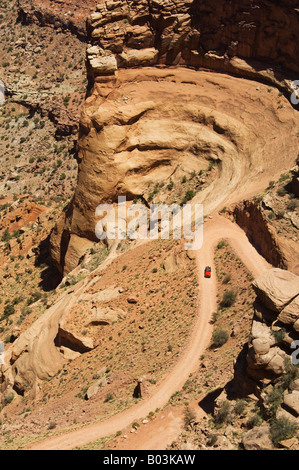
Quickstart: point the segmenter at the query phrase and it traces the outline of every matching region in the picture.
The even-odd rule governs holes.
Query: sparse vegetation
[[[271,422],[270,431],[271,438],[274,444],[274,445],[278,446],[281,441],[292,438],[296,435],[298,429],[298,425],[286,417],[280,417],[282,418],[277,418],[275,419]]]
[[[224,292],[223,297],[220,303],[220,307],[223,308],[228,308],[235,304],[237,293],[233,290],[228,290]]]
[[[213,333],[213,344],[215,347],[219,347],[226,343],[228,340],[229,336],[228,331],[220,328],[216,328]]]

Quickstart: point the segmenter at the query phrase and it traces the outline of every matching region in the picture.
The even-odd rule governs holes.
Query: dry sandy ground
[[[247,268],[255,278],[271,267],[256,251],[250,243],[242,230],[235,224],[220,216],[216,215],[205,224],[204,231],[204,241],[202,249],[197,252],[197,257],[199,284],[199,294],[200,302],[197,321],[184,350],[178,361],[169,372],[162,383],[158,386],[150,398],[115,416],[104,421],[90,425],[78,430],[62,435],[47,439],[32,446],[31,450],[70,450],[101,438],[112,435],[118,431],[126,428],[136,420],[144,418],[152,411],[158,408],[163,408],[167,403],[172,395],[183,386],[190,374],[195,371],[199,364],[200,357],[208,346],[212,333],[212,326],[210,322],[212,314],[216,309],[217,282],[215,276],[210,279],[204,278],[203,273],[205,265],[211,265],[214,273],[213,261],[215,244],[222,239],[228,239],[230,243]],[[134,449],[165,449],[180,432],[182,424],[181,416],[175,416],[171,410],[163,421],[156,420],[152,430],[149,425],[144,426],[144,430],[138,433],[138,444],[131,438],[127,445]],[[158,432],[162,426],[163,433]]]

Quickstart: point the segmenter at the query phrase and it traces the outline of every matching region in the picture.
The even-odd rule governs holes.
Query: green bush
[[[245,411],[246,407],[246,403],[245,400],[239,399],[236,402],[234,409],[235,414],[240,415],[242,415]]]
[[[207,446],[211,447],[211,446],[215,445],[218,439],[218,438],[217,434],[210,434],[206,437],[208,438],[207,442]]]
[[[220,424],[222,424],[230,422],[231,410],[231,406],[228,400],[224,400],[220,405],[220,406],[215,416],[215,423]]]
[[[297,209],[298,205],[298,201],[294,199],[292,199],[287,205],[287,209],[291,211],[295,211]]]
[[[283,389],[280,387],[273,387],[273,388],[267,397],[265,401],[269,408],[269,413],[273,418],[276,414],[277,410],[282,401],[283,393]]]
[[[285,372],[281,377],[280,381],[281,385],[284,390],[288,389],[290,385],[298,376],[299,370],[298,365],[294,365],[288,358],[285,358],[284,362]]]
[[[13,401],[14,397],[14,393],[12,391],[7,393],[6,394],[4,398],[4,404],[7,405],[11,403]]]
[[[235,291],[231,290],[229,290],[224,292],[223,297],[220,303],[221,308],[226,308],[230,307],[235,303],[237,295]]]
[[[217,327],[213,333],[213,342],[214,346],[218,347],[223,345],[224,344],[228,341],[229,335],[227,331],[223,329]]]
[[[113,401],[114,397],[112,393],[108,393],[106,396],[105,400],[104,401],[105,403]]]
[[[231,279],[231,275],[230,274],[226,274],[223,279],[222,283],[224,284],[228,284],[229,283]]]
[[[27,304],[28,306],[36,302],[41,299],[42,295],[39,291],[35,291],[31,296],[28,300],[27,298]]]
[[[15,309],[13,304],[7,304],[4,309],[4,314],[2,315],[6,318],[15,313]]]
[[[218,250],[226,246],[227,246],[227,242],[224,240],[221,241],[217,244],[217,248]]]
[[[192,200],[196,193],[192,190],[188,190],[185,194],[185,195],[182,201],[181,205],[184,205],[191,200]]]
[[[284,339],[286,332],[286,331],[283,327],[282,329],[275,331],[273,331],[271,332],[274,337],[276,342],[279,343]]]
[[[261,416],[257,413],[255,414],[249,418],[246,424],[246,426],[248,429],[252,429],[257,426],[261,425],[262,421],[263,421]]]
[[[298,429],[298,425],[294,422],[290,420],[286,417],[282,417],[273,420],[270,425],[270,434],[272,441],[276,447],[281,441],[294,437],[296,434]]]

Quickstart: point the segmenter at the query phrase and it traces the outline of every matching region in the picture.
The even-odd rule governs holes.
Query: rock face
[[[233,77],[218,76],[196,71],[202,67],[252,78],[257,78],[290,90],[292,72],[298,72],[296,35],[298,20],[295,2],[289,1],[280,6],[270,1],[257,4],[244,0],[240,3],[184,1],[157,0],[99,2],[88,20],[87,66],[89,81],[89,95],[81,116],[79,138],[79,172],[77,188],[72,203],[63,216],[52,236],[52,257],[57,267],[65,274],[75,267],[88,240],[95,241],[96,207],[103,202],[115,203],[120,194],[130,200],[139,198],[148,204],[154,188],[172,182],[176,184],[186,175],[202,171],[214,162],[219,170],[211,187],[201,192],[198,202],[204,203],[207,213],[236,188],[245,167],[254,176],[269,167],[279,153],[282,157],[281,165],[293,165],[297,155],[297,143],[295,139],[295,112],[282,121],[271,104],[264,102],[266,87],[258,87],[252,82],[244,83]],[[268,141],[259,138],[261,126],[259,120],[252,122],[252,114],[263,116],[263,126]],[[236,107],[236,96],[232,96],[232,88],[241,102]],[[281,137],[273,145],[272,135]],[[266,108],[272,109],[268,116],[264,114]],[[285,150],[286,140],[288,144],[287,156]],[[240,120],[240,108],[243,113]]]
[[[52,257],[58,268],[65,274],[74,268],[81,255],[77,249],[77,260],[73,246],[88,245],[84,240],[97,241],[95,229],[99,219],[96,215],[97,206],[104,203],[116,204],[118,196],[126,196],[128,202],[138,198],[148,206],[151,200],[151,194],[158,188],[160,195],[171,193],[167,186],[179,184],[184,177],[190,179],[192,173],[207,171],[211,164],[215,167],[211,183],[198,193],[197,203],[203,203],[206,214],[218,207],[223,201],[246,182],[249,191],[251,178],[256,178],[263,171],[263,176],[259,180],[261,184],[267,184],[273,171],[277,171],[277,154],[281,155],[279,164],[286,166],[292,165],[297,155],[296,118],[295,111],[290,108],[283,124],[271,103],[271,99],[266,87],[257,88],[254,82],[246,82],[236,78],[195,71],[185,68],[167,69],[145,67],[122,70],[112,81],[102,77],[101,82],[96,82],[92,94],[87,100],[81,118],[78,148],[79,170],[77,186],[72,203],[66,210],[52,235]],[[261,123],[258,118],[252,121],[252,115],[258,112],[263,116],[263,134],[281,137],[275,141],[267,137],[267,146],[260,131]],[[239,100],[243,115],[240,120],[240,111],[235,99]],[[237,97],[232,94],[232,89],[238,90]],[[286,154],[283,149],[287,143],[289,150]]]
[[[251,339],[247,357],[248,368],[247,370],[250,377],[260,382],[268,383],[275,379],[285,372],[286,360],[289,360],[292,352],[291,343],[299,338],[296,323],[299,318],[299,277],[294,274],[284,270],[275,268],[268,271],[253,282],[253,288],[257,294],[256,315],[253,321],[251,329]]]
[[[196,71],[203,68],[266,81],[288,90],[298,68],[295,36],[298,25],[298,16],[295,3],[290,1],[279,6],[271,1],[256,4],[244,0],[240,3],[184,1],[152,0],[120,2],[99,2],[88,20],[87,66],[89,82],[89,94],[81,116],[79,136],[79,171],[77,188],[72,202],[60,221],[51,239],[53,260],[59,270],[65,274],[74,268],[78,262],[87,240],[96,241],[95,228],[97,222],[95,211],[99,204],[116,202],[119,195],[131,200],[138,198],[148,205],[151,193],[164,185],[179,183],[183,177],[206,170],[210,165],[216,164],[217,169],[213,183],[199,194],[197,202],[204,203],[206,213],[216,208],[239,185],[242,175],[244,188],[246,173],[249,180],[264,172],[259,181],[272,179],[273,164],[279,154],[281,160],[275,169],[292,166],[297,156],[296,125],[295,111],[291,110],[281,118],[264,85],[258,86],[253,82],[246,83],[236,78]],[[252,116],[262,116],[262,126],[259,119],[252,120]],[[262,127],[265,139],[261,134]]]
[[[285,309],[288,305],[294,301],[299,294],[299,277],[287,271],[279,269],[272,269],[264,274],[253,282],[253,287],[263,305],[264,305],[271,310],[278,313]]]
[[[270,429],[268,424],[263,424],[262,426],[256,427],[249,431],[243,436],[242,443],[245,450],[274,450],[274,446],[270,437]]]
[[[251,77],[258,73],[265,77],[275,76],[271,71],[271,63],[294,72],[298,72],[298,44],[295,39],[298,27],[298,15],[296,0],[283,1],[279,6],[274,1],[258,2],[246,0],[236,3],[213,0],[209,1],[190,0],[186,1],[152,0],[135,1],[129,4],[123,1],[98,3],[95,12],[91,14],[89,21],[89,32],[93,46],[98,45],[104,50],[116,56],[119,67],[146,65],[152,65],[153,61],[169,65],[181,64],[190,66],[217,69],[223,72],[232,72]],[[257,62],[264,63],[260,68]]]
[[[237,223],[244,230],[251,241],[258,250],[269,263],[278,268],[287,269],[296,274],[299,274],[299,267],[298,263],[299,255],[299,248],[297,242],[278,233],[274,226],[270,224],[263,206],[267,203],[267,208],[272,209],[271,200],[265,196],[260,204],[257,200],[245,200],[237,204],[234,209],[234,216]],[[293,219],[297,216],[293,215]]]
[[[243,201],[236,206],[234,210],[234,214],[236,221],[242,228],[250,239],[267,260],[274,266],[284,268],[286,263],[279,242],[278,235],[275,230],[266,220],[259,205],[256,201]]]

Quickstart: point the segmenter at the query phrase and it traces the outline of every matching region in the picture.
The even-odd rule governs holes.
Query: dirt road
[[[36,450],[70,450],[78,446],[82,446],[97,439],[111,435],[125,428],[135,421],[144,418],[152,411],[166,405],[172,395],[182,387],[188,378],[190,373],[194,372],[199,365],[200,357],[209,345],[212,333],[211,317],[217,306],[216,302],[217,284],[215,276],[207,280],[203,275],[204,268],[207,264],[212,267],[212,272],[215,272],[213,259],[215,245],[222,239],[227,239],[247,268],[255,278],[271,267],[257,252],[248,240],[244,232],[235,224],[223,217],[216,215],[205,223],[204,230],[204,240],[202,249],[197,252],[196,256],[199,280],[199,305],[197,319],[188,341],[178,361],[172,368],[164,379],[157,387],[150,398],[141,401],[135,406],[108,419],[65,434],[50,438],[35,444],[29,449]],[[143,449],[150,449],[145,441],[141,444]],[[143,436],[146,440],[146,432]],[[168,444],[164,441],[163,446]],[[152,445],[149,440],[148,445]]]

